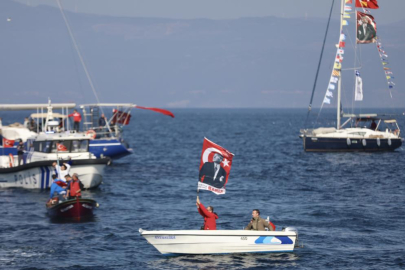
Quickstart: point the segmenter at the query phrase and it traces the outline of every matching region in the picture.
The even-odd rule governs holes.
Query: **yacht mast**
[[[342,73],[342,69],[340,72],[340,77],[338,83],[338,88],[337,95],[338,93],[337,100],[337,127],[338,131],[340,129],[341,117],[341,89]],[[343,26],[344,7],[345,0],[341,0],[341,6],[340,23],[340,27],[339,38],[342,32]],[[339,39],[340,41],[340,38]]]

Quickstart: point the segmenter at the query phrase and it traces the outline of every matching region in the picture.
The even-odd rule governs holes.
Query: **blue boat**
[[[112,159],[117,159],[122,158],[133,153],[133,149],[129,145],[123,138],[124,127],[130,123],[131,115],[131,110],[134,108],[150,110],[170,116],[174,117],[173,113],[164,109],[145,107],[140,106],[130,103],[121,104],[115,103],[106,103],[88,104],[77,106],[82,109],[81,119],[82,129],[78,131],[73,130],[69,118],[69,109],[77,108],[75,103],[57,104],[51,104],[50,100],[47,104],[6,104],[0,105],[0,110],[36,110],[38,113],[33,113],[29,116],[36,123],[33,129],[26,123],[11,127],[0,127],[0,156],[7,156],[11,159],[18,154],[16,147],[21,139],[25,145],[25,149],[29,149],[29,140],[35,140],[35,136],[41,132],[50,133],[81,133],[90,138],[89,152],[93,154],[98,158],[108,157]],[[103,108],[112,108],[111,116],[104,113]],[[60,109],[62,113],[54,113],[52,109]],[[43,112],[45,108],[48,112]]]

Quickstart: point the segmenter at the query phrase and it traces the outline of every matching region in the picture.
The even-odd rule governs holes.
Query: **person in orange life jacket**
[[[69,194],[69,198],[71,199],[76,198],[76,197],[81,198],[81,192],[84,187],[84,186],[78,178],[78,174],[76,173],[74,173],[72,177],[72,180],[70,184]]]
[[[205,207],[200,201],[198,195],[197,197],[196,206],[200,215],[204,217],[204,224],[203,229],[206,230],[216,230],[216,219],[218,219],[218,215],[212,211],[214,210],[212,206],[208,206],[206,209]]]
[[[74,125],[73,128],[76,132],[79,132],[81,119],[81,115],[75,108],[73,113],[68,115],[68,117],[72,117],[73,116]]]

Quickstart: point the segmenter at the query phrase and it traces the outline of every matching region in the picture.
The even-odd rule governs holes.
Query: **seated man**
[[[254,209],[252,212],[252,218],[250,222],[245,228],[245,230],[252,230],[261,231],[265,231],[265,227],[269,228],[268,229],[268,230],[273,231],[275,230],[275,226],[271,222],[264,219],[260,217],[260,212],[258,209]]]
[[[374,120],[373,120],[370,126],[371,131],[372,130],[376,130],[377,126],[377,125]]]

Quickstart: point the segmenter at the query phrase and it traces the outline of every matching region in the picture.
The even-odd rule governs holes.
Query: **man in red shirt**
[[[79,132],[80,125],[81,119],[81,115],[75,108],[73,113],[68,115],[68,117],[72,117],[73,116],[74,125],[73,128],[76,132]]]
[[[216,219],[218,219],[218,215],[217,214],[213,212],[213,208],[212,206],[208,206],[206,209],[205,207],[200,201],[198,195],[196,204],[198,211],[200,214],[200,215],[204,217],[204,224],[203,229],[206,230],[216,230]]]

